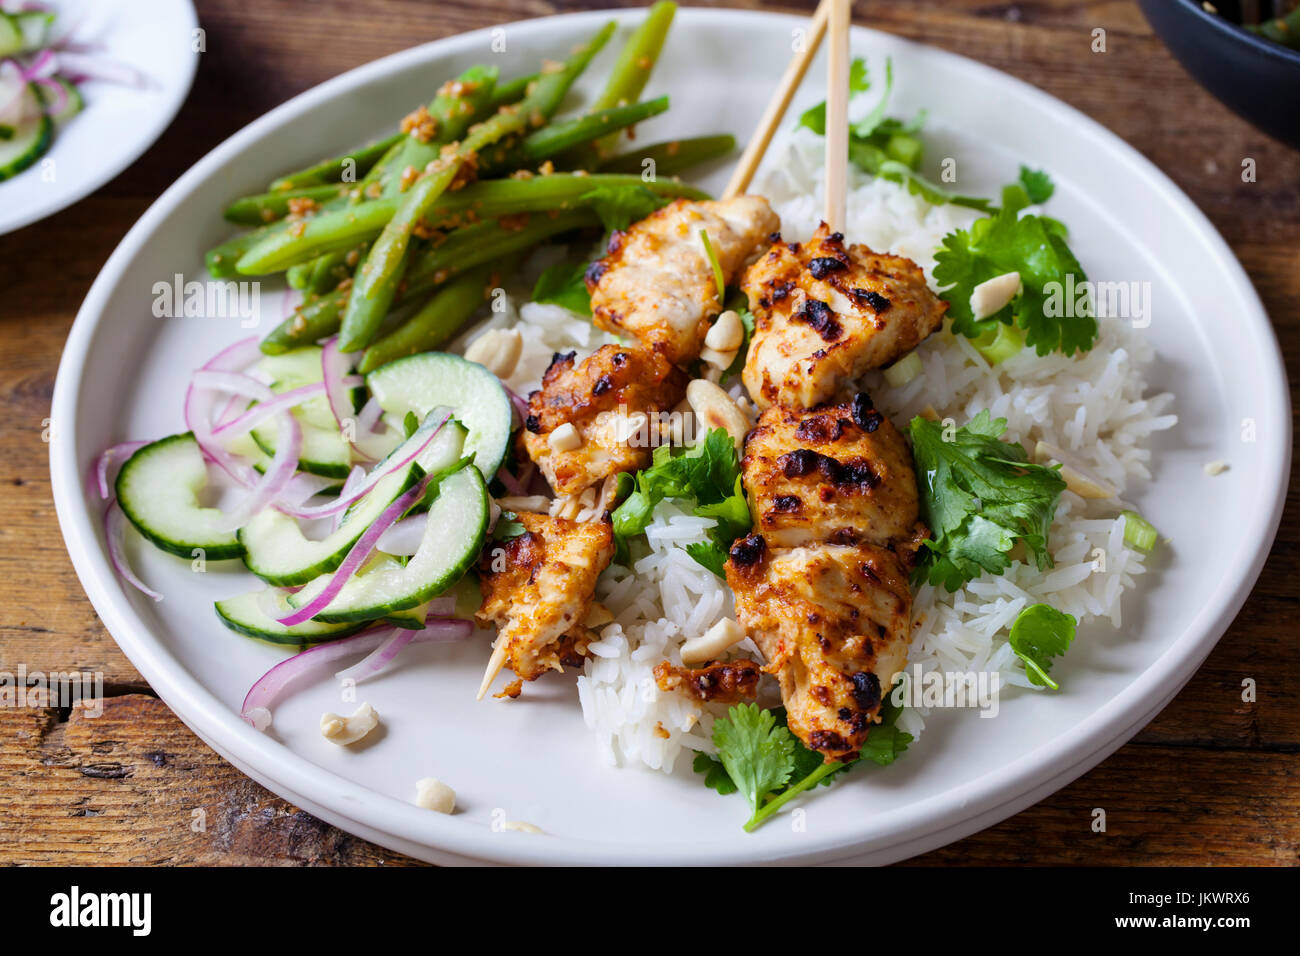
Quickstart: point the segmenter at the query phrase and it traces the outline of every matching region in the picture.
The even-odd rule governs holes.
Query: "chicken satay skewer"
[[[850,71],[850,0],[825,0],[823,6],[830,4],[829,23],[827,93],[825,136],[824,219],[832,232],[843,232],[846,226],[847,172],[849,139],[848,114]]]
[[[729,199],[745,193],[769,145],[809,67],[825,35],[831,8],[840,0],[821,0],[812,18],[801,48],[796,51],[743,154],[722,197]],[[847,7],[848,0],[842,0]]]

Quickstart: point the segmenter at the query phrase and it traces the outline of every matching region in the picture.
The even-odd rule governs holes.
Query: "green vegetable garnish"
[[[617,186],[602,186],[583,195],[581,200],[590,203],[606,229],[610,231],[625,230],[631,223],[642,220],[671,201],[641,184]]]
[[[1074,639],[1077,623],[1075,618],[1046,604],[1038,603],[1021,610],[1011,627],[1009,641],[1013,650],[1024,663],[1027,675],[1031,683],[1056,690],[1060,687],[1048,674],[1054,658],[1064,655]]]
[[[590,294],[585,284],[585,273],[587,266],[586,262],[571,263],[561,262],[547,268],[539,277],[534,287],[531,298],[534,302],[557,304],[573,312],[586,316],[591,316]]]
[[[1125,543],[1144,552],[1152,552],[1158,541],[1158,530],[1137,512],[1130,510],[1124,510],[1119,516],[1125,519],[1124,538]]]
[[[701,229],[699,233],[704,250],[712,269],[715,285],[717,299],[720,307],[724,304],[725,294],[725,285],[724,274],[708,235],[707,230]]]
[[[525,526],[519,521],[516,513],[509,511],[502,511],[493,529],[492,539],[499,542],[511,540],[527,532]]]
[[[1001,575],[1010,564],[1009,553],[1017,541],[1023,541],[1041,570],[1053,565],[1047,547],[1048,532],[1065,483],[1056,469],[1030,463],[1023,446],[999,441],[1006,428],[1006,419],[992,419],[986,409],[961,428],[917,417],[909,424],[923,514],[934,536],[924,542],[918,575],[953,592],[985,571]]]
[[[953,332],[975,339],[997,332],[998,324],[1013,325],[1024,333],[1025,342],[1042,355],[1058,349],[1067,355],[1091,349],[1099,331],[1090,300],[1063,303],[1059,300],[1070,275],[1076,287],[1086,281],[1085,273],[1066,242],[1066,229],[1058,220],[1036,215],[1020,215],[1027,206],[1048,199],[1054,190],[1047,174],[1021,168],[1020,181],[1004,188],[1001,209],[963,229],[947,234],[935,256],[934,278],[942,288],[940,294],[948,303]],[[1015,271],[1022,279],[1022,292],[996,314],[977,321],[971,306],[972,292],[981,282]]]
[[[626,565],[630,560],[628,541],[644,533],[650,522],[655,506],[666,498],[694,499],[696,516],[716,518],[718,524],[709,532],[710,540],[687,545],[686,551],[699,563],[721,577],[731,543],[748,532],[752,524],[741,482],[739,459],[732,438],[724,429],[712,429],[702,442],[682,452],[663,444],[656,448],[651,466],[637,473],[630,483],[620,479],[620,491],[626,496],[612,515],[617,560]]]
[[[733,706],[726,717],[714,723],[713,740],[718,749],[717,758],[697,752],[692,769],[703,775],[705,785],[724,795],[742,791],[755,811],[743,828],[751,833],[795,797],[818,786],[829,786],[834,776],[867,761],[883,767],[893,762],[913,740],[912,736],[897,729],[896,722],[901,710],[886,698],[880,709],[881,723],[872,728],[858,758],[849,762],[826,763],[821,754],[806,747],[787,727],[784,708],[762,711],[754,704]]]

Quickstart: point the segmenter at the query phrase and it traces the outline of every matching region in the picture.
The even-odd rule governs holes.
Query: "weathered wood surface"
[[[192,95],[178,119],[146,156],[94,196],[45,221],[0,239],[0,667],[103,672],[109,697],[102,717],[90,721],[75,710],[0,708],[0,863],[339,864],[404,862],[403,858],[345,835],[272,796],[211,753],[155,698],[106,633],[80,588],[62,545],[51,500],[43,431],[62,342],[91,281],[118,241],[158,194],[218,142],[281,101],[335,74],[419,41],[513,20],[602,5],[505,0],[487,4],[462,0],[198,0],[207,46]],[[1295,619],[1300,590],[1300,511],[1294,491],[1268,565],[1237,621],[1187,687],[1136,739],[1078,782],[1002,824],[918,860],[931,864],[1034,863],[1296,863],[1300,855],[1300,798],[1296,774],[1300,735]],[[976,0],[873,1],[859,5],[856,21],[965,54],[1029,81],[1086,112],[1135,146],[1171,176],[1212,219],[1248,270],[1274,320],[1293,383],[1300,381],[1300,156],[1245,125],[1195,85],[1151,34],[1134,3],[1117,0],[999,3]],[[1258,183],[1242,184],[1238,171],[1245,156],[1257,160]],[[1243,704],[1239,687],[1246,676],[1259,682],[1259,702]],[[1107,30],[1107,53],[1090,52],[1091,32]],[[1092,811],[1107,811],[1107,832],[1091,832]],[[809,4],[733,4],[806,12]]]

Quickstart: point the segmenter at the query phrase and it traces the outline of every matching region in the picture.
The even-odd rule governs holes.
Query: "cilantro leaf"
[[[909,425],[923,514],[934,536],[924,543],[919,574],[932,584],[942,584],[952,592],[985,571],[1001,575],[1010,564],[1009,553],[1017,541],[1023,541],[1041,570],[1053,565],[1047,547],[1048,532],[1065,485],[1057,469],[1029,463],[1024,447],[999,441],[1006,427],[1005,419],[992,419],[986,409],[959,429],[916,416]]]
[[[871,85],[866,63],[863,58],[854,58],[850,68],[849,87],[850,97],[869,90]],[[799,125],[809,128],[818,135],[825,135],[826,102],[822,101],[804,112],[800,117]]]
[[[1021,165],[1019,173],[1019,183],[1025,190],[1032,204],[1042,204],[1049,200],[1054,192],[1054,184],[1050,177],[1045,171],[1037,170],[1031,170],[1028,166]]]
[[[591,316],[590,294],[585,283],[586,262],[571,263],[561,262],[547,268],[539,277],[534,287],[531,298],[534,302],[557,304],[578,314],[586,316]]]
[[[701,752],[696,752],[692,765],[694,771],[705,775],[704,785],[723,795],[727,795],[737,792],[737,788],[720,761],[708,754]]]
[[[627,493],[612,515],[617,560],[626,565],[630,560],[629,540],[643,533],[652,519],[654,508],[665,499],[694,499],[696,516],[715,518],[717,525],[710,532],[710,541],[691,544],[685,549],[698,563],[722,577],[728,548],[734,540],[748,532],[752,523],[742,485],[739,460],[733,440],[724,429],[710,429],[703,441],[682,452],[665,445],[656,447],[650,467],[639,472],[624,489]]]
[[[762,807],[768,795],[784,787],[795,767],[794,753],[797,740],[787,727],[778,725],[772,713],[753,704],[740,704],[729,708],[728,717],[714,723],[713,740],[718,749],[718,758],[729,778],[750,803],[755,812]]]
[[[607,230],[614,231],[624,230],[632,223],[640,220],[668,204],[670,200],[657,194],[641,183],[623,186],[601,186],[583,195],[582,200],[590,204]]]
[[[518,515],[510,511],[502,511],[493,529],[492,537],[494,541],[508,541],[520,536],[526,532],[526,528],[518,519]]]
[[[1013,650],[1023,662],[1030,682],[1039,686],[1048,686],[1055,690],[1060,687],[1048,674],[1054,658],[1065,654],[1074,639],[1077,623],[1076,618],[1040,602],[1021,611],[1011,626],[1009,642]]]
[[[934,276],[949,307],[953,331],[973,339],[995,331],[997,323],[1014,324],[1025,333],[1025,339],[1041,356],[1058,349],[1067,355],[1091,349],[1098,329],[1091,302],[1085,297],[1076,302],[1062,302],[1062,290],[1086,282],[1084,271],[1067,244],[1064,225],[1046,216],[1019,215],[1026,206],[1051,196],[1052,186],[1046,175],[1022,168],[1021,181],[1003,189],[1002,207],[969,227],[947,234],[935,256]],[[977,320],[970,304],[975,287],[986,280],[1014,271],[1020,275],[1023,291],[996,314]]]

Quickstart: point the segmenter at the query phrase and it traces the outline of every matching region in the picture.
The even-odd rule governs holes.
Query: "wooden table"
[[[585,6],[536,0],[198,0],[207,45],[193,91],[179,118],[145,157],[93,196],[42,223],[0,238],[0,527],[0,671],[77,669],[105,674],[105,714],[91,721],[75,710],[0,708],[0,863],[397,864],[411,861],[331,828],[252,783],[197,740],[152,693],[103,628],[73,573],[55,519],[42,434],[64,337],[94,277],[125,232],[166,187],[216,144],[286,98],[352,67],[423,41],[476,28]],[[1269,563],[1243,611],[1208,660],[1174,702],[1130,743],[1076,783],[1000,825],[914,861],[929,864],[1295,864],[1300,852],[1300,805],[1296,755],[1300,747],[1300,670],[1295,637],[1300,590],[1300,504],[1293,494]],[[1021,4],[974,0],[874,1],[858,4],[857,21],[971,56],[1037,85],[1102,122],[1163,168],[1215,222],[1250,274],[1275,322],[1293,383],[1300,379],[1300,156],[1249,127],[1199,89],[1175,63],[1128,0],[1037,0]],[[1245,185],[1238,174],[1244,157],[1256,159],[1259,181]],[[1240,687],[1247,676],[1258,684],[1258,702],[1242,703]],[[1106,30],[1107,53],[1090,52],[1093,29]],[[1106,833],[1090,830],[1095,806],[1107,811]],[[810,11],[809,0],[782,9]]]

